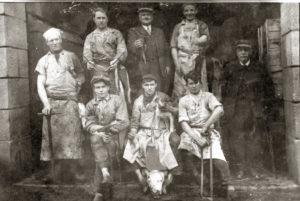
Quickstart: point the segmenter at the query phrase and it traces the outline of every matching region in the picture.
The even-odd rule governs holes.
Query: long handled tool
[[[46,118],[48,139],[49,143],[50,155],[50,166],[51,164],[50,168],[51,178],[54,182],[55,178],[55,174],[54,167],[55,163],[53,147],[52,135],[51,122],[51,115],[62,114],[60,113],[51,113],[48,115],[46,115],[42,113],[38,113],[39,116],[45,116]]]
[[[210,139],[209,149],[210,151],[210,160],[209,158],[210,164],[210,174],[210,197],[206,198],[208,197],[204,198],[211,201],[213,201],[213,165],[212,148],[212,144]],[[203,193],[204,185],[204,167],[203,150],[205,148],[201,148],[201,172],[200,189],[200,193],[202,200],[204,197]]]
[[[213,166],[212,151],[212,143],[210,143],[210,195],[212,201],[213,199]]]

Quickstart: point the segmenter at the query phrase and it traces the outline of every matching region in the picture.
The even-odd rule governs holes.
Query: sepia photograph
[[[0,0],[0,201],[300,201],[300,46],[299,37],[300,1],[258,0],[241,1],[233,0],[153,0],[96,0],[92,1],[76,0]]]

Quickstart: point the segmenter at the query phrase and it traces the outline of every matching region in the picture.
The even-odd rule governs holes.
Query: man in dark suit
[[[144,7],[138,9],[139,20],[141,24],[140,26],[131,28],[128,33],[128,39],[127,44],[129,53],[128,62],[131,67],[130,72],[132,82],[137,82],[136,85],[140,86],[139,80],[141,80],[142,75],[149,74],[153,74],[157,78],[158,90],[163,92],[167,92],[170,84],[166,81],[170,72],[170,64],[169,47],[167,43],[163,32],[160,28],[154,27],[151,24],[153,20],[153,8]]]
[[[229,63],[225,66],[224,78],[225,80],[225,87],[222,91],[226,122],[229,133],[229,138],[233,156],[233,161],[232,165],[236,166],[237,170],[237,177],[242,178],[247,172],[250,176],[259,177],[259,170],[262,170],[265,144],[266,126],[268,122],[270,111],[272,104],[272,99],[274,91],[272,81],[267,71],[266,67],[251,58],[252,50],[252,45],[250,41],[245,39],[236,41],[236,50],[237,60]]]

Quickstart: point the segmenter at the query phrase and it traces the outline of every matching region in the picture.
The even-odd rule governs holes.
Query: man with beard
[[[129,29],[128,36],[128,45],[129,57],[127,62],[131,69],[132,73],[132,80],[141,80],[141,76],[147,74],[151,74],[155,76],[157,81],[157,88],[158,90],[166,93],[169,88],[169,84],[166,80],[170,72],[170,68],[169,47],[166,41],[163,31],[159,28],[152,26],[151,24],[153,20],[153,9],[148,7],[143,7],[138,9],[138,14],[139,20],[141,24],[140,26]],[[136,83],[136,88],[140,87],[140,83]]]
[[[190,93],[179,100],[179,123],[181,124],[183,131],[178,149],[182,149],[187,151],[186,156],[189,162],[192,166],[193,173],[198,183],[200,183],[199,164],[199,159],[203,158],[205,161],[210,158],[210,145],[212,149],[212,153],[213,165],[220,176],[220,182],[215,185],[217,189],[213,192],[220,193],[221,196],[228,196],[229,190],[231,193],[234,189],[233,186],[229,185],[230,173],[228,165],[221,147],[221,136],[218,131],[214,129],[214,125],[223,114],[223,106],[212,93],[206,92],[201,89],[202,88],[201,77],[191,70],[185,77],[186,82]]]
[[[274,95],[273,83],[267,72],[266,67],[255,61],[251,58],[252,52],[252,43],[248,40],[243,39],[236,41],[236,50],[237,60],[231,62],[225,66],[224,78],[225,86],[223,90],[223,96],[225,112],[226,126],[229,133],[229,139],[231,151],[233,155],[233,167],[237,169],[237,178],[242,178],[246,173],[257,178],[260,176],[258,172],[262,167],[264,134],[266,133],[266,119],[271,107],[271,102]]]

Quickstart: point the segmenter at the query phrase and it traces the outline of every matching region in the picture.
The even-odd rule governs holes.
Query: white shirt
[[[250,64],[250,59],[244,64],[241,62],[240,61],[241,66],[249,66]]]
[[[151,25],[145,26],[147,25],[142,25],[145,30],[149,33],[150,36],[151,34]]]

